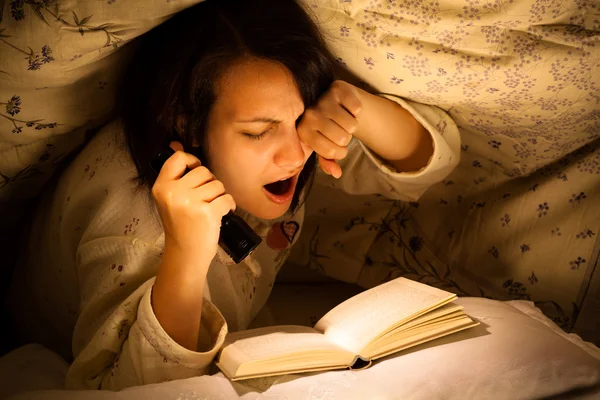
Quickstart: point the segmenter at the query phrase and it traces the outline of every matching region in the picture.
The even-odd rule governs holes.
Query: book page
[[[393,334],[381,337],[371,343],[362,350],[362,356],[375,352],[379,352],[391,345],[396,346],[403,346],[405,342],[410,343],[413,337],[432,331],[443,330],[447,327],[459,322],[462,324],[469,324],[473,321],[463,313],[458,315],[455,315],[448,319],[444,317],[442,320],[431,322],[425,325],[417,325],[411,329],[399,331],[393,331]]]
[[[397,278],[393,280],[361,293],[347,300],[333,309],[317,322],[315,329],[325,334],[332,342],[336,343],[354,353],[359,354],[362,349],[378,337],[385,334],[389,330],[432,309],[452,301],[457,295],[404,278]]]
[[[354,356],[346,350],[329,341],[326,337],[314,329],[309,327],[287,325],[253,329],[228,334],[218,358],[217,365],[229,376],[234,377],[242,365],[254,363],[263,365],[260,369],[254,368],[254,373],[260,373],[280,369],[284,370],[292,365],[296,368],[311,367],[327,364],[336,365],[340,363],[340,358],[344,362],[350,362]],[[270,367],[264,368],[268,361],[272,361]],[[321,356],[321,361],[317,360],[317,355]]]
[[[419,316],[393,329],[389,330],[386,334],[380,337],[375,341],[378,342],[382,339],[416,327],[426,326],[426,325],[443,321],[458,316],[464,316],[463,307],[452,303],[449,303]]]
[[[314,367],[308,368],[304,367],[300,368],[280,369],[268,371],[247,373],[235,376],[229,377],[231,381],[235,381],[265,377],[270,377],[277,376],[300,373],[312,372],[329,371],[339,369],[344,369],[349,367],[348,363],[345,363],[337,365],[330,365],[323,367]]]
[[[468,316],[464,315],[463,317],[454,318],[454,319],[429,326],[415,329],[400,333],[396,341],[390,341],[389,339],[387,344],[370,349],[366,349],[365,353],[361,356],[373,359],[377,359],[439,338],[467,329],[477,326],[480,323],[472,320]]]

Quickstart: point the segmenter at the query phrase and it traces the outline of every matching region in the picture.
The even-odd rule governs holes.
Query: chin
[[[282,216],[289,210],[290,204],[284,205],[278,205],[265,209],[265,208],[258,210],[255,212],[248,210],[251,214],[258,218],[266,220],[271,220],[276,219]]]
[[[246,206],[240,203],[238,206],[247,212],[258,218],[265,220],[271,220],[276,219],[284,215],[289,209],[291,205],[291,201],[284,204],[250,204]]]

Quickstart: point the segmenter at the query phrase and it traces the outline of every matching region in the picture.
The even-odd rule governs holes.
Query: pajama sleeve
[[[153,311],[150,298],[155,277],[150,277],[160,261],[151,243],[124,237],[120,238],[109,237],[81,245],[78,252],[81,292],[82,296],[81,311],[73,337],[73,349],[76,357],[67,374],[67,389],[99,389],[118,390],[128,387],[204,375],[228,333],[224,317],[208,299],[203,300],[200,336],[197,351],[191,351],[179,345],[163,330]],[[114,264],[117,269],[125,266],[132,271],[116,279],[106,271],[111,269]]]
[[[66,387],[70,389],[101,389],[118,390],[128,387],[190,377],[205,374],[222,344],[227,333],[227,324],[221,313],[209,299],[203,299],[198,345],[196,351],[187,350],[168,336],[155,316],[151,303],[151,296],[155,277],[161,262],[161,256],[164,245],[164,233],[153,201],[148,191],[139,189],[131,179],[136,176],[135,168],[123,146],[110,133],[117,128],[109,127],[94,138],[60,179],[58,190],[65,199],[56,203],[61,210],[60,235],[57,241],[62,253],[74,263],[79,294],[79,308],[72,338],[74,361],[67,372]]]
[[[427,165],[419,171],[413,172],[396,172],[361,142],[354,137],[348,146],[348,155],[339,162],[343,172],[342,177],[337,179],[326,175],[323,182],[334,187],[338,187],[350,194],[362,195],[371,194],[380,194],[389,198],[406,201],[416,201],[431,186],[442,181],[458,164],[460,157],[460,138],[458,128],[452,119],[442,110],[436,107],[412,102],[390,95],[382,95],[390,100],[395,101],[412,114],[425,128],[433,139],[433,154]],[[397,134],[401,135],[403,130],[399,129]]]

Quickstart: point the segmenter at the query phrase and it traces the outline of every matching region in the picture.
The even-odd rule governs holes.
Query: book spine
[[[350,370],[354,370],[356,371],[365,369],[371,366],[372,362],[370,359],[365,359],[359,356],[357,356],[353,363],[349,368]]]

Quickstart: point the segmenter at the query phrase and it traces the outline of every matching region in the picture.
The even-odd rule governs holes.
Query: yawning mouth
[[[266,190],[275,195],[282,195],[288,192],[290,188],[292,181],[292,177],[282,181],[278,181],[268,184],[264,186]]]
[[[273,182],[263,186],[263,189],[268,198],[272,201],[278,204],[284,204],[288,202],[293,198],[299,174],[297,174],[289,178],[279,181]]]

